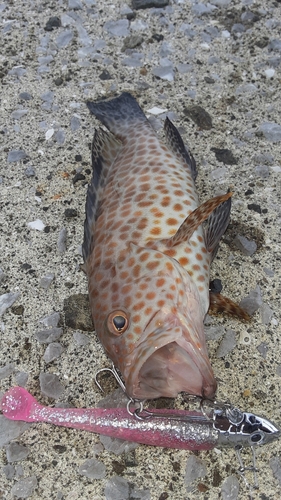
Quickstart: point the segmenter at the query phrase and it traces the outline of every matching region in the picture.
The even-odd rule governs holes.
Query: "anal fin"
[[[229,298],[225,297],[219,293],[210,292],[210,304],[208,313],[211,315],[221,313],[225,313],[231,316],[234,316],[245,321],[250,321],[251,318],[247,312],[237,304]]]

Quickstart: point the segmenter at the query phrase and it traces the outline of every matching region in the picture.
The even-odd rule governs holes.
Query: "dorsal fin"
[[[166,240],[161,240],[161,244],[165,243],[168,248],[175,246],[183,242],[187,242],[190,238],[194,232],[212,213],[218,206],[224,204],[233,194],[229,192],[224,195],[217,196],[207,201],[202,204],[192,212],[188,216],[181,225],[175,234],[170,238]],[[219,231],[213,235],[215,236]],[[210,251],[208,247],[207,248],[210,252],[212,249]],[[217,240],[214,238],[215,242]]]
[[[183,162],[187,164],[191,172],[193,180],[195,180],[197,176],[197,172],[195,159],[190,152],[188,152],[185,146],[180,134],[174,124],[170,121],[168,116],[165,121],[164,128],[166,140],[168,146],[174,154],[180,158]]]
[[[212,261],[215,256],[217,252],[219,242],[222,236],[226,230],[229,223],[231,207],[231,198],[229,197],[222,203],[213,211],[208,219],[208,225],[205,234],[205,241],[207,249],[212,255]]]
[[[98,208],[101,202],[102,194],[109,172],[121,146],[120,142],[116,140],[112,134],[102,129],[95,130],[95,132],[92,144],[92,165],[93,173],[91,181],[88,187],[86,202],[86,218],[84,224],[84,239],[82,247],[84,261],[86,261],[93,247],[93,239],[94,227],[98,214]]]

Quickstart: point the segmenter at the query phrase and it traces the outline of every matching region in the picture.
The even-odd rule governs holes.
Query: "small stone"
[[[217,7],[209,3],[206,5],[202,3],[198,2],[200,3],[193,4],[191,10],[191,12],[195,15],[201,17],[199,16],[207,15],[213,12],[213,10],[217,9]]]
[[[248,204],[247,207],[249,210],[255,211],[255,212],[260,214],[262,213],[260,205],[255,203],[251,203],[253,204]]]
[[[260,177],[264,179],[268,178],[269,174],[269,167],[266,165],[257,165],[259,166],[255,167],[255,173]]]
[[[28,110],[22,109],[18,109],[20,110],[15,110],[15,111],[11,113],[11,118],[15,120],[19,120],[20,119],[28,113]]]
[[[232,330],[227,330],[217,350],[216,354],[217,358],[221,358],[224,357],[236,347],[236,332]]]
[[[217,341],[218,340],[223,336],[225,335],[225,329],[221,326],[204,326],[204,330],[206,339],[206,341],[215,340]]]
[[[73,115],[71,118],[70,124],[71,128],[71,129],[73,132],[79,129],[81,125],[80,119],[77,115]]]
[[[56,342],[51,342],[46,349],[44,354],[43,357],[44,361],[47,363],[49,363],[60,357],[64,349],[63,348],[61,344]]]
[[[215,153],[216,158],[218,161],[228,165],[233,165],[237,164],[237,161],[232,152],[228,149],[223,149],[212,147],[211,150],[212,151]]]
[[[194,455],[191,455],[187,460],[184,482],[187,487],[197,479],[203,477],[207,474],[207,470],[206,466],[203,461],[198,458]]]
[[[261,288],[257,285],[257,287],[253,290],[243,299],[241,301],[239,305],[244,309],[247,311],[250,316],[254,314],[261,306],[262,304]]]
[[[26,158],[27,156],[26,152],[23,150],[10,150],[8,154],[7,160],[9,163],[14,162],[16,162]]]
[[[263,268],[264,273],[268,276],[270,277],[274,277],[275,273],[272,269],[268,268]]]
[[[26,169],[24,173],[25,173],[26,177],[32,177],[36,175],[35,169],[30,165],[26,168]]]
[[[35,476],[31,476],[20,480],[13,486],[11,490],[11,494],[12,496],[17,498],[22,499],[28,498],[33,495],[34,491],[37,487],[37,480]]]
[[[65,30],[59,34],[56,39],[55,42],[58,48],[61,49],[67,47],[72,40],[74,35],[72,31],[70,30]]]
[[[67,230],[66,228],[62,228],[59,233],[58,237],[57,246],[58,253],[61,254],[65,253],[66,249],[67,234]]]
[[[6,446],[6,453],[8,462],[14,462],[24,460],[26,459],[30,452],[30,450],[26,447],[18,443],[14,442],[13,442]]]
[[[48,273],[40,279],[39,286],[44,289],[47,290],[51,285],[54,279],[55,275],[52,273]]]
[[[281,40],[277,39],[272,39],[268,45],[268,49],[269,53],[271,51],[281,52]]]
[[[262,133],[266,140],[270,141],[268,142],[276,143],[281,141],[281,127],[279,124],[272,122],[265,122],[260,125],[259,130]]]
[[[269,464],[272,470],[273,475],[275,478],[279,483],[280,486],[281,484],[281,464],[280,459],[278,456],[274,456],[269,460]]]
[[[47,130],[45,134],[45,137],[46,141],[50,140],[52,136],[53,136],[55,131],[54,128],[50,128],[52,129]]]
[[[262,343],[258,345],[260,346],[257,346],[257,349],[263,358],[266,359],[266,358],[268,351],[268,344],[264,342],[260,342]]]
[[[90,343],[90,339],[88,336],[77,331],[78,332],[74,332],[73,335],[74,340],[78,346],[84,346],[89,344]]]
[[[82,10],[83,8],[83,6],[80,0],[68,0],[68,5],[69,9],[78,10]]]
[[[28,227],[32,229],[38,230],[39,231],[43,231],[45,227],[45,225],[42,220],[38,219],[35,220],[28,223],[27,224]]]
[[[127,453],[132,450],[136,449],[139,445],[138,443],[131,442],[107,436],[100,435],[100,440],[104,447],[108,452],[113,453],[118,456],[122,454],[123,453]]]
[[[223,288],[222,283],[220,279],[215,279],[211,281],[210,282],[210,291],[214,293],[219,293],[221,292]]]
[[[51,314],[43,317],[39,319],[39,323],[41,323],[46,327],[57,327],[60,320],[60,314],[59,312],[55,312]]]
[[[262,322],[264,325],[268,325],[271,321],[274,313],[272,309],[270,308],[268,304],[264,303],[262,303],[260,310],[261,318]]]
[[[108,480],[105,486],[104,495],[105,493],[105,500],[128,500],[129,498],[129,484],[127,480],[122,477],[116,476],[114,476]]]
[[[132,0],[132,5],[133,9],[137,10],[139,9],[158,8],[163,8],[169,5],[169,0]]]
[[[157,66],[159,67],[154,67],[152,70],[152,74],[157,77],[161,79],[169,81],[173,81],[174,79],[174,73],[173,66]]]
[[[101,74],[100,73],[99,78],[103,81],[109,80],[113,78],[109,72],[110,71],[104,70],[103,70]]]
[[[89,331],[93,331],[94,329],[90,312],[89,300],[89,296],[85,294],[75,294],[64,300],[65,325],[75,330]]]
[[[28,373],[22,371],[18,371],[20,372],[17,372],[15,377],[17,385],[21,387],[26,387],[26,386],[28,379]]]
[[[14,292],[16,293],[10,292],[0,296],[0,317],[2,316],[9,307],[11,307],[18,298],[20,296],[20,292]]]
[[[0,369],[0,380],[2,380],[8,377],[13,374],[15,370],[15,367],[14,363],[7,363],[6,365],[1,368]]]
[[[124,41],[121,51],[123,52],[127,50],[128,49],[133,49],[139,46],[143,43],[144,40],[142,36],[137,34],[135,34],[125,38]]]
[[[4,283],[6,279],[6,275],[2,269],[0,269],[0,285]]]
[[[68,218],[73,218],[78,216],[77,210],[76,209],[68,208],[67,208],[64,213],[65,217]]]
[[[41,100],[44,102],[50,103],[51,104],[53,102],[55,94],[53,94],[55,93],[51,91],[48,91],[44,92],[44,93],[40,95]]]
[[[245,255],[250,256],[257,250],[257,245],[254,240],[249,240],[245,237],[241,235],[237,234],[233,242],[238,249]]]
[[[228,476],[224,481],[222,484],[221,489],[222,500],[235,500],[238,498],[240,486],[239,487],[239,482],[236,476]]]
[[[101,462],[95,459],[87,459],[79,468],[79,474],[84,476],[90,479],[101,479],[105,477],[106,475],[106,469],[105,465]]]
[[[57,77],[56,79],[55,77],[54,84],[57,86],[61,86],[63,83],[63,79],[61,77]]]
[[[249,84],[244,84],[237,87],[236,90],[236,95],[240,95],[244,96],[246,94],[253,94],[257,92],[258,90],[257,86],[251,83],[247,83]]]
[[[26,92],[23,92],[19,94],[19,98],[23,100],[32,100],[33,98],[30,93]]]
[[[119,19],[121,20],[113,21],[109,21],[105,23],[103,29],[113,36],[128,36],[129,34],[129,21],[126,19]]]
[[[8,419],[3,416],[5,415],[0,415],[0,447],[2,447],[7,444],[14,439],[17,439],[25,430],[29,428],[30,424],[27,423],[22,421],[13,421]]]
[[[270,69],[266,69],[264,72],[267,79],[269,79],[273,78],[273,77],[275,74],[275,70],[272,68],[268,68]]]
[[[3,467],[2,466],[2,470],[8,480],[13,479],[15,475],[15,467],[13,465],[9,464]]]
[[[57,143],[61,145],[64,144],[65,140],[65,134],[64,130],[60,128],[61,129],[58,129],[55,135],[55,139]]]
[[[41,372],[39,376],[40,388],[41,392],[46,396],[55,399],[59,399],[62,395],[64,391],[64,387],[59,380],[58,376],[54,374]]]
[[[63,329],[54,327],[49,329],[45,330],[38,331],[35,335],[36,340],[41,344],[54,342],[60,338],[63,332]]]
[[[55,16],[51,17],[50,17],[46,24],[44,28],[45,31],[53,31],[54,28],[57,28],[61,26],[61,21],[59,17]]]
[[[184,109],[184,114],[190,118],[200,128],[204,130],[208,130],[212,128],[212,119],[208,112],[198,105],[194,105]]]
[[[73,184],[75,184],[81,180],[85,180],[86,179],[85,175],[79,172],[78,174],[77,172],[73,178]]]
[[[18,316],[22,316],[24,312],[24,306],[20,304],[20,305],[13,306],[11,310],[12,310],[12,313]]]

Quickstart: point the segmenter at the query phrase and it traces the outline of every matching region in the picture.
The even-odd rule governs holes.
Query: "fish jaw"
[[[179,392],[183,392],[212,399],[215,395],[217,384],[209,360],[205,342],[202,322],[202,332],[198,335],[192,324],[172,314],[164,315],[163,311],[159,311],[143,334],[143,339],[135,348],[133,354],[125,360],[122,370],[128,396],[137,399],[153,399],[159,397],[176,397]]]

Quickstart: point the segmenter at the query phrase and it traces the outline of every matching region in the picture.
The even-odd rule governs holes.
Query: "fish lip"
[[[129,355],[124,363],[125,369],[123,372],[126,386],[126,392],[130,397],[138,399],[153,399],[156,397],[161,397],[161,394],[152,397],[143,394],[139,387],[141,370],[145,363],[160,349],[170,344],[175,343],[190,357],[191,361],[197,369],[201,377],[202,383],[201,392],[196,395],[210,399],[214,397],[216,389],[216,381],[208,357],[203,355],[205,353],[195,349],[193,345],[184,340],[184,327],[178,318],[169,321],[171,328],[167,329],[167,323],[160,327],[149,332],[149,327],[152,322],[152,318],[147,324],[140,340],[133,351],[133,359]],[[190,391],[190,394],[195,394],[194,392]],[[177,393],[182,392],[181,388]],[[193,356],[191,356],[191,351],[193,351]],[[169,397],[175,397],[175,395]]]

